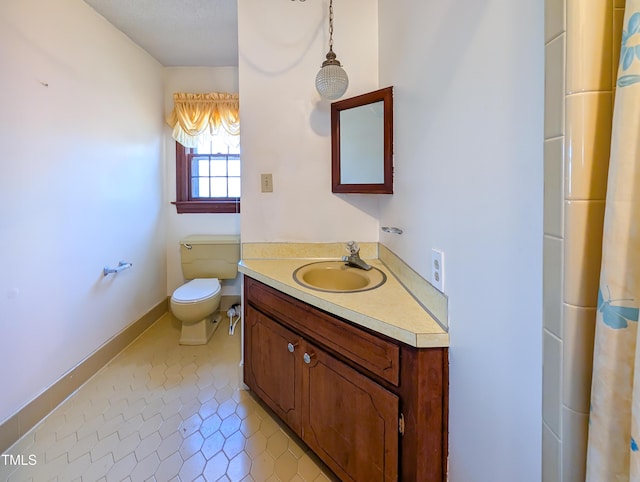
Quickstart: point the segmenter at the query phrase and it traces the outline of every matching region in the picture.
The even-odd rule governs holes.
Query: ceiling
[[[139,45],[164,66],[238,66],[238,58],[237,0],[84,0],[108,21]]]

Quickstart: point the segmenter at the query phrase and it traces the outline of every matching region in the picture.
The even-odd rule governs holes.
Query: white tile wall
[[[545,140],[563,135],[564,111],[564,94],[565,90],[564,86],[565,72],[564,67],[565,35],[562,34],[547,44],[545,48],[545,99],[544,132]]]
[[[564,0],[545,0],[545,43],[549,42],[557,36],[565,31],[565,4]]]
[[[619,54],[624,0],[545,0],[545,162],[544,241],[544,299],[543,446],[543,482],[584,482],[595,318],[608,164],[615,79]],[[558,186],[559,176],[563,177],[562,187]]]
[[[558,137],[552,139],[546,140],[544,144],[544,170],[545,174],[544,185],[544,230],[545,234],[561,238],[563,235],[563,215],[564,211],[563,207],[564,191],[564,137]]]
[[[563,313],[563,393],[562,397],[564,405],[572,410],[588,414],[590,405],[590,392],[583,388],[590,386],[592,371],[596,308],[586,308],[564,304]]]
[[[566,122],[566,148],[565,157],[567,175],[565,179],[565,191],[567,199],[576,200],[605,200],[610,146],[613,97],[611,92],[591,92],[566,96],[566,117],[571,120]]]
[[[547,425],[543,423],[542,440],[543,445],[542,450],[543,467],[542,470],[542,482],[556,482],[561,480],[561,471],[562,467],[561,462],[561,447],[559,439]]]
[[[602,235],[605,201],[565,201],[565,231],[564,254],[564,302],[577,306],[595,306],[597,297],[600,270]]]
[[[561,424],[562,372],[557,368],[562,366],[562,343],[560,339],[547,331],[544,332],[543,374],[543,421],[553,432],[560,439],[562,435],[561,432],[562,428]]]
[[[562,285],[563,261],[563,241],[562,239],[545,235],[543,242],[543,258],[544,262],[543,277],[543,310],[544,328],[560,339],[562,336]]]
[[[599,91],[610,91],[612,87],[611,69],[612,63],[613,0],[593,0],[587,3],[581,0],[566,0],[567,50],[566,75],[567,93]]]
[[[563,433],[562,444],[562,482],[583,482],[585,479],[585,465],[588,430],[588,413],[580,413],[564,407],[562,411],[562,429]]]

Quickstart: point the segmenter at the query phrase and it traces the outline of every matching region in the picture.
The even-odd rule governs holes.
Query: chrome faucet
[[[346,249],[349,254],[348,256],[343,256],[341,261],[345,261],[347,265],[353,267],[365,270],[370,270],[372,267],[360,258],[359,253],[360,249],[358,245],[353,241],[349,241],[346,246]]]

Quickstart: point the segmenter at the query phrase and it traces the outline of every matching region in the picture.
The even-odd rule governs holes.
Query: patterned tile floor
[[[163,317],[38,425],[4,453],[15,456],[22,455],[23,465],[13,466],[3,463],[8,457],[0,457],[0,481],[78,481],[82,482],[211,481],[305,481],[324,482],[336,480],[317,458],[293,435],[276,421],[248,392],[240,388],[240,329],[231,337],[228,333],[228,321],[225,317],[208,344],[203,346],[178,346],[179,324],[168,314]]]

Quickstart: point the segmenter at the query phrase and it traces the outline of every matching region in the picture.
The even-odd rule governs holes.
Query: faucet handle
[[[348,241],[347,244],[346,250],[352,255],[354,255],[358,254],[360,249],[358,245],[355,241]]]

